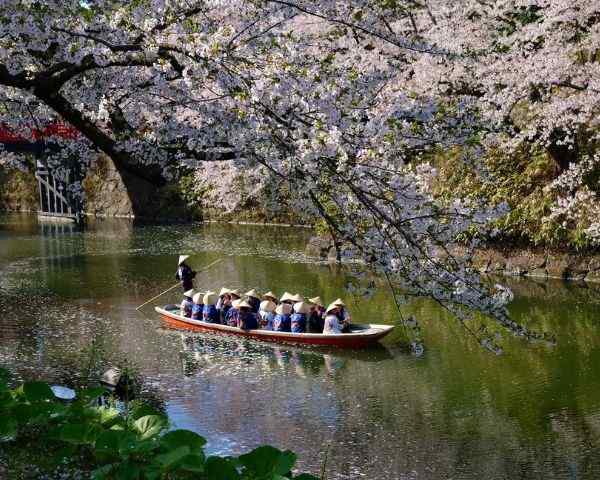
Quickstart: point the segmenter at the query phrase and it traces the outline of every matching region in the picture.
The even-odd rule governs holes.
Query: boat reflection
[[[376,345],[372,348],[355,351],[331,348],[310,348],[287,345],[275,345],[251,340],[213,334],[184,332],[160,327],[158,331],[167,335],[179,336],[181,343],[180,357],[182,362],[182,371],[185,376],[192,376],[201,372],[205,374],[225,374],[230,375],[250,364],[266,371],[281,371],[303,378],[318,376],[325,372],[332,375],[343,369],[348,359],[369,362],[378,362],[393,359],[394,356],[389,349],[381,345]]]

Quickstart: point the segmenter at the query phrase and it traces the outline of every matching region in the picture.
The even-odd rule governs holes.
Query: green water
[[[406,313],[415,313],[424,328],[425,353],[418,357],[404,352],[393,335],[379,348],[364,352],[318,352],[164,329],[150,306],[137,313],[134,307],[172,285],[177,253],[194,253],[197,267],[222,257],[223,261],[198,279],[197,287],[232,287],[297,292],[330,300],[343,295],[356,322],[395,322],[392,301],[384,290],[367,301],[343,293],[348,278],[335,267],[313,263],[302,254],[310,231],[285,228],[220,226],[133,226],[130,222],[109,221],[92,224],[83,232],[61,225],[39,225],[33,216],[0,216],[0,361],[20,378],[50,380],[68,384],[98,355],[105,364],[128,361],[135,365],[144,380],[145,394],[162,403],[175,426],[195,430],[209,439],[209,451],[238,453],[266,443],[298,452],[302,468],[317,473],[327,454],[328,478],[409,479],[600,479],[600,340],[599,287],[554,281],[504,280],[517,295],[510,313],[533,328],[551,331],[557,335],[558,345],[532,344],[508,336],[502,340],[506,352],[499,357],[486,352],[445,312],[432,302],[418,300],[405,307]],[[164,303],[180,301],[176,293],[164,296]]]

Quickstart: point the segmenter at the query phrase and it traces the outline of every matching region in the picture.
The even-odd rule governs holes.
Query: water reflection
[[[393,355],[390,349],[382,345],[376,345],[370,348],[356,351],[348,350],[343,350],[327,347],[305,347],[265,343],[254,340],[210,333],[192,333],[176,329],[160,328],[156,331],[162,334],[180,338],[181,344],[181,349],[180,353],[183,365],[183,373],[187,375],[199,370],[198,365],[219,365],[232,365],[253,363],[257,361],[277,364],[281,368],[287,371],[295,371],[299,376],[307,377],[307,371],[313,374],[319,374],[323,367],[331,373],[343,366],[345,359],[352,359],[367,362],[377,362],[392,359]]]
[[[543,282],[521,279],[501,279],[517,294],[510,313],[532,328],[556,333],[558,345],[530,344],[509,336],[503,339],[506,353],[498,358],[482,350],[443,309],[421,298],[404,306],[404,315],[415,314],[424,327],[426,351],[420,359],[400,351],[392,335],[382,348],[364,352],[309,350],[165,329],[150,307],[141,314],[134,308],[173,283],[175,255],[181,251],[194,252],[199,265],[221,258],[225,260],[199,278],[198,288],[228,286],[295,291],[328,299],[338,297],[348,278],[325,265],[312,264],[301,254],[307,231],[231,226],[133,226],[129,223],[101,222],[84,231],[45,230],[29,218],[0,217],[0,307],[3,312],[0,328],[0,359],[22,378],[42,378],[68,384],[85,365],[94,349],[101,352],[102,367],[127,359],[143,375],[148,395],[159,394],[175,426],[194,429],[209,439],[211,452],[238,453],[266,442],[299,452],[303,468],[317,473],[329,447],[329,478],[432,478],[532,478],[559,479],[599,477],[600,417],[600,345],[598,307],[600,287],[555,281]],[[386,291],[378,291],[371,300],[346,296],[354,317],[359,321],[394,322],[397,315]],[[175,293],[162,299],[166,303],[178,301]]]
[[[162,331],[181,337],[182,349],[180,353],[182,361],[182,373],[186,376],[192,376],[198,374],[236,375],[240,369],[247,369],[249,364],[254,368],[265,369],[271,371],[277,370],[281,373],[287,375],[296,375],[302,378],[310,376],[318,376],[324,370],[331,374],[342,368],[344,364],[343,351],[331,353],[316,352],[309,349],[258,343],[251,340],[219,337],[208,334],[193,334],[168,330]],[[382,355],[389,352],[382,346],[374,351],[380,354],[375,357],[369,352],[362,352],[362,357],[377,360],[383,359]],[[346,357],[353,355],[347,351]]]

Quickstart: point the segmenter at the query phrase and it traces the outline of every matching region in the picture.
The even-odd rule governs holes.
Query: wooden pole
[[[166,293],[167,293],[172,290],[181,285],[180,281],[178,283],[154,297],[149,300],[136,308],[136,310],[138,310],[144,306],[157,299]],[[221,259],[217,259],[217,260],[213,262],[203,269],[196,273],[200,273],[205,271],[221,261],[223,260]]]
[[[141,308],[154,300],[158,299],[160,297],[166,293],[167,293],[177,287],[180,286],[180,282],[177,283],[168,289],[164,291],[158,295],[152,298],[146,302],[141,305],[140,305],[135,309],[137,310],[141,309]]]

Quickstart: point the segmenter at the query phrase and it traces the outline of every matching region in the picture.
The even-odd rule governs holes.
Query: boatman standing
[[[180,255],[179,257],[178,266],[176,274],[176,279],[181,281],[184,292],[189,290],[193,288],[193,280],[196,276],[196,272],[192,270],[190,266],[185,263],[189,256],[190,255]]]

